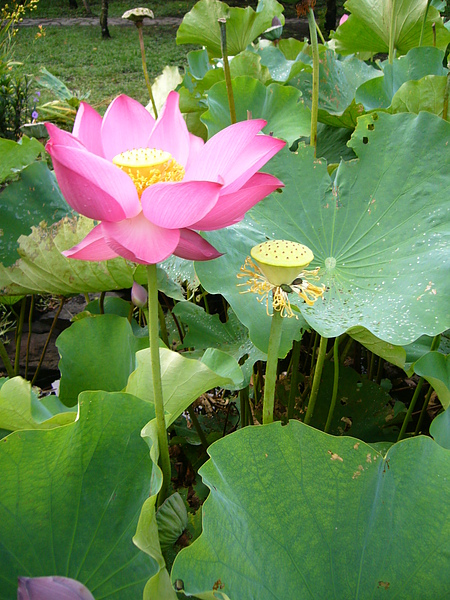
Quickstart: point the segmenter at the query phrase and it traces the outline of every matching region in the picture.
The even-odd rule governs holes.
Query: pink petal
[[[119,255],[110,248],[106,243],[103,228],[103,224],[102,223],[93,228],[84,239],[80,243],[68,250],[62,252],[63,255],[69,258],[88,261],[101,261],[115,258]]]
[[[147,110],[138,102],[124,95],[120,95],[109,106],[104,116],[101,131],[102,144],[105,158],[111,160],[117,155],[127,150],[147,147],[147,143],[150,133],[154,126],[155,120]]]
[[[223,192],[229,194],[237,191],[261,168],[278,152],[285,146],[286,142],[279,139],[264,135],[259,135],[254,138],[254,142],[244,150],[236,163],[232,165],[224,177],[225,181]]]
[[[131,261],[143,264],[154,264],[162,261],[172,254],[178,244],[180,237],[180,231],[177,229],[165,229],[155,225],[146,219],[142,213],[135,218],[125,220],[118,223],[102,223],[105,234],[107,243],[117,254]]]
[[[340,19],[339,22],[339,26],[340,26],[348,20],[349,16],[348,14],[344,14]]]
[[[188,170],[197,158],[197,156],[202,149],[205,143],[203,139],[190,133],[189,136],[190,145],[188,162],[185,168]]]
[[[206,143],[198,154],[195,161],[186,173],[185,180],[196,179],[207,179],[211,181],[219,181],[220,176],[227,185],[243,172],[240,168],[241,160],[247,158],[247,154],[253,155],[266,136],[257,137],[258,132],[266,125],[266,121],[259,119],[236,123],[219,132]]]
[[[53,160],[53,164],[58,183],[68,204],[78,212],[92,219],[98,220],[115,221],[136,216],[141,210],[139,200],[136,189],[130,177],[113,164],[100,157],[86,151],[77,148],[50,144],[48,150]]]
[[[261,200],[277,189],[284,186],[282,182],[272,175],[263,173],[256,173],[241,189],[236,192],[229,194],[221,194],[217,203],[211,211],[202,219],[192,225],[193,229],[204,230],[204,231],[217,229],[229,226],[238,222],[243,218],[246,212]]]
[[[179,234],[181,234],[179,243],[173,254],[183,259],[202,261],[214,259],[222,255],[216,249],[197,233],[189,229],[181,229]]]
[[[158,119],[147,143],[146,146],[169,152],[176,161],[183,166],[186,166],[189,154],[190,144],[190,135],[183,117],[179,109],[179,95],[175,92],[171,92],[168,96],[162,112]]]
[[[103,148],[101,140],[101,134],[102,118],[99,113],[86,103],[81,102],[76,116],[72,134],[82,142],[87,149],[97,155],[103,157]]]
[[[77,148],[82,149],[86,149],[83,143],[79,140],[72,134],[66,131],[60,129],[51,123],[45,123],[46,128],[50,138],[46,145],[46,149],[50,154],[50,150],[54,145],[59,145]]]
[[[173,229],[188,227],[208,214],[218,200],[221,184],[208,181],[184,181],[173,183],[159,183],[146,188],[141,197],[142,209],[146,217],[153,223],[162,227]]]

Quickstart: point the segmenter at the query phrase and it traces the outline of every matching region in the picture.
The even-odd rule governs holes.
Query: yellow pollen
[[[156,183],[165,182],[173,182],[182,181],[184,177],[185,171],[183,167],[173,159],[170,153],[156,149],[146,148],[140,148],[126,151],[114,157],[112,162],[131,177],[136,188],[140,199],[144,190],[148,187]]]

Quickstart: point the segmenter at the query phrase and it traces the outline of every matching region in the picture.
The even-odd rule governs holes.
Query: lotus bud
[[[141,285],[134,281],[131,292],[131,300],[134,305],[139,308],[143,308],[147,305],[148,295],[147,290]]]
[[[283,27],[281,22],[279,18],[275,16],[272,20],[272,26],[264,32],[264,37],[269,40],[274,41],[280,39],[283,32]]]
[[[348,14],[344,14],[339,21],[339,26],[340,26],[348,20],[349,16]]]
[[[95,600],[94,597],[86,587],[81,583],[73,579],[59,576],[49,576],[45,577],[30,578],[24,577],[18,577],[18,591],[17,600]]]

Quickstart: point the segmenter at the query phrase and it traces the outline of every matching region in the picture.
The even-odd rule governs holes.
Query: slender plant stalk
[[[420,433],[422,425],[428,406],[433,390],[433,386],[430,386],[428,391],[425,397],[424,401],[419,418],[415,431],[415,435],[418,435]]]
[[[158,301],[158,310],[159,324],[161,332],[161,337],[165,345],[169,348],[169,343],[167,330],[164,313],[160,303]]]
[[[307,410],[304,421],[305,424],[309,424],[313,416],[316,401],[319,389],[325,358],[327,346],[328,338],[322,337],[320,337],[319,351],[315,368],[314,376]]]
[[[291,375],[290,391],[288,403],[288,419],[292,419],[295,405],[295,401],[298,390],[299,372],[300,351],[301,347],[301,342],[295,340],[293,344],[293,349],[291,362],[292,366]]]
[[[281,312],[274,309],[272,319],[269,339],[268,354],[264,388],[263,411],[263,424],[273,423],[273,418],[275,394],[275,388],[277,376],[278,354],[281,339],[282,327],[282,321]]]
[[[29,360],[29,356],[31,340],[32,332],[32,320],[34,307],[34,303],[35,297],[33,293],[31,296],[30,308],[29,312],[28,325],[28,333],[26,351],[25,370],[24,374],[24,378],[27,379],[28,374]]]
[[[385,360],[380,357],[379,358],[377,370],[376,379],[376,383],[379,385],[381,381],[382,373]]]
[[[325,45],[326,43],[325,39],[320,29],[318,23],[317,25],[317,21],[315,24],[317,32],[323,44]]]
[[[208,447],[208,443],[205,435],[201,427],[196,414],[192,406],[188,406],[188,413],[196,431],[200,439],[202,447],[206,451]]]
[[[412,416],[416,403],[421,391],[423,385],[425,381],[423,377],[420,377],[415,391],[412,398],[406,415],[403,422],[397,441],[402,440],[405,436],[406,429],[409,422]],[[431,345],[430,352],[435,351],[439,347],[440,341],[440,334],[434,337]],[[419,424],[420,422],[420,416],[419,418]]]
[[[10,360],[8,355],[4,344],[2,340],[0,340],[0,357],[1,357],[5,367],[8,377],[12,378],[15,374],[14,373],[14,368]]]
[[[374,366],[375,362],[375,355],[372,351],[370,354],[369,366],[368,375],[368,379],[371,381],[373,377]]]
[[[51,325],[50,330],[47,337],[35,372],[30,385],[34,385],[35,382],[39,373],[44,360],[45,356],[50,340],[55,328],[60,314],[63,308],[65,302],[65,298],[61,297],[60,303]]]
[[[313,71],[312,94],[311,119],[311,127],[310,146],[314,147],[314,156],[316,156],[317,138],[318,105],[319,91],[319,54],[316,24],[313,9],[309,7],[308,14],[308,20],[310,35],[313,60]]]
[[[224,71],[227,93],[230,113],[231,123],[233,124],[237,122],[234,98],[229,64],[228,59],[227,49],[226,30],[226,20],[227,19],[223,18],[218,19],[220,28],[221,38],[221,47]]]
[[[391,0],[391,10],[389,28],[389,40],[388,61],[392,65],[395,54],[394,49],[395,36],[396,32],[395,24],[396,8],[396,4],[395,0]]]
[[[249,386],[247,386],[239,391],[241,415],[241,428],[245,427],[250,423],[249,414]]]
[[[316,355],[316,351],[319,340],[319,336],[318,332],[313,332],[315,333],[313,347],[311,357],[310,380],[311,379],[312,379],[313,373],[314,367],[315,369]]]
[[[448,73],[447,76],[447,80],[445,89],[444,93],[443,110],[443,114],[442,118],[447,121],[448,111],[449,96],[450,88],[450,73]]]
[[[423,42],[424,33],[430,4],[431,4],[431,0],[428,0],[427,3],[425,11],[423,20],[422,25],[419,42],[419,47],[422,46]]]
[[[158,507],[162,504],[166,498],[171,475],[171,470],[167,435],[166,430],[165,416],[160,365],[159,342],[158,309],[158,299],[157,270],[156,265],[152,264],[147,266],[148,286],[148,321],[152,376],[153,382],[153,390],[155,409],[160,462],[163,478],[162,486],[158,498]]]
[[[350,351],[354,341],[350,336],[343,351],[342,352],[340,359],[341,364],[343,364]]]
[[[138,30],[141,54],[143,71],[146,84],[154,112],[155,118],[158,118],[158,114],[157,109],[152,90],[151,84],[149,78],[146,64],[145,53],[144,41],[143,36],[143,27],[142,23],[138,22],[137,21],[136,26]]]
[[[99,298],[99,310],[102,315],[105,313],[104,308],[104,304],[105,300],[106,292],[102,291]]]
[[[16,377],[19,373],[20,365],[20,356],[21,342],[23,330],[23,326],[25,317],[25,311],[27,299],[25,295],[21,302],[21,307],[16,329],[15,344],[16,346],[15,351],[14,374]]]
[[[330,429],[333,416],[336,404],[337,396],[338,392],[339,374],[339,339],[340,338],[336,337],[333,348],[334,364],[334,376],[332,396],[330,406],[326,423],[324,430],[325,433],[328,433]]]

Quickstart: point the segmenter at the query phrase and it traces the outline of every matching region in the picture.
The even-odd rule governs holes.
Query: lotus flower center
[[[136,188],[140,199],[144,190],[148,187],[156,183],[165,182],[173,182],[182,181],[185,173],[185,169],[173,159],[170,153],[156,149],[146,148],[140,148],[138,149],[128,150],[114,157],[112,162],[131,177]]]
[[[313,260],[314,256],[311,250],[302,244],[284,240],[276,240],[274,241],[268,241],[252,248],[251,255],[270,283],[274,285],[290,284],[309,263]]]

